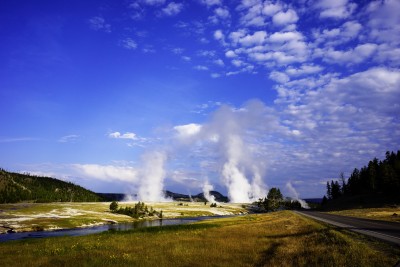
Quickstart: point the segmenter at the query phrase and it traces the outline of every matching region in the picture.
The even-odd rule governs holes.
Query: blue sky
[[[394,0],[376,1],[323,0],[319,1],[203,0],[178,1],[160,0],[120,1],[3,1],[0,5],[0,115],[0,166],[7,170],[49,175],[76,183],[98,192],[136,192],[144,181],[152,179],[145,166],[157,171],[157,182],[162,188],[183,193],[199,193],[207,182],[225,194],[233,194],[235,187],[248,188],[248,193],[278,185],[285,192],[292,185],[302,197],[318,197],[324,194],[326,180],[338,177],[341,171],[347,175],[356,167],[361,167],[374,157],[382,158],[387,150],[398,150],[400,141],[400,2]],[[148,162],[155,158],[160,166],[152,168]]]

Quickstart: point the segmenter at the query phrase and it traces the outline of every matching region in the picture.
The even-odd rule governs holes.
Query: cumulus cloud
[[[279,83],[285,83],[289,81],[290,79],[288,75],[282,72],[274,71],[270,73],[269,78]]]
[[[273,16],[272,20],[275,25],[279,25],[280,26],[295,23],[297,22],[299,18],[298,18],[297,14],[294,10],[290,9],[289,8],[286,12],[281,11],[277,13]]]

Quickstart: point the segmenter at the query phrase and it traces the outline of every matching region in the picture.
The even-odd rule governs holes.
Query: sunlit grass
[[[371,208],[359,209],[355,209],[336,211],[329,212],[329,213],[334,214],[355,217],[364,218],[378,220],[391,221],[400,222],[400,209],[399,207],[393,208],[388,207],[384,208]]]
[[[15,241],[0,244],[0,262],[2,266],[146,266],[392,266],[399,258],[400,252],[399,248],[393,248],[377,241],[372,241],[362,236],[329,226],[287,211],[258,215],[250,215],[206,221],[188,225],[146,228],[125,232],[110,232],[87,236],[51,238],[37,240]]]

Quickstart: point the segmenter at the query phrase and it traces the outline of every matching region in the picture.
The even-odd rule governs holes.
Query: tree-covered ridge
[[[336,199],[342,196],[355,196],[363,194],[367,194],[371,195],[377,194],[396,197],[400,197],[400,150],[396,153],[387,151],[386,154],[386,158],[382,161],[375,158],[369,162],[367,166],[365,166],[360,169],[355,168],[346,182],[343,174],[341,174],[341,181],[333,181],[327,182],[327,196],[323,198],[325,202],[331,199]]]
[[[95,194],[95,193],[75,184],[48,177],[42,177],[26,174],[8,172],[0,168],[0,203],[15,203],[24,201],[41,202],[39,203],[48,202],[93,202],[100,201],[103,199]]]

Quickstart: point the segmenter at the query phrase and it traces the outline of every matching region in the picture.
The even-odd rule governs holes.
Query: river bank
[[[28,203],[6,204],[0,204],[0,234],[42,231],[51,231],[75,228],[85,228],[97,226],[127,223],[145,220],[143,219],[134,219],[126,215],[111,213],[109,209],[110,202],[82,203]],[[215,207],[211,207],[198,202],[148,202],[146,204],[156,210],[162,210],[164,219],[210,216],[232,215],[247,214],[247,210],[240,204],[222,203]],[[134,206],[135,202],[120,202],[120,207],[130,206]],[[159,220],[157,216],[144,218],[146,220]]]

